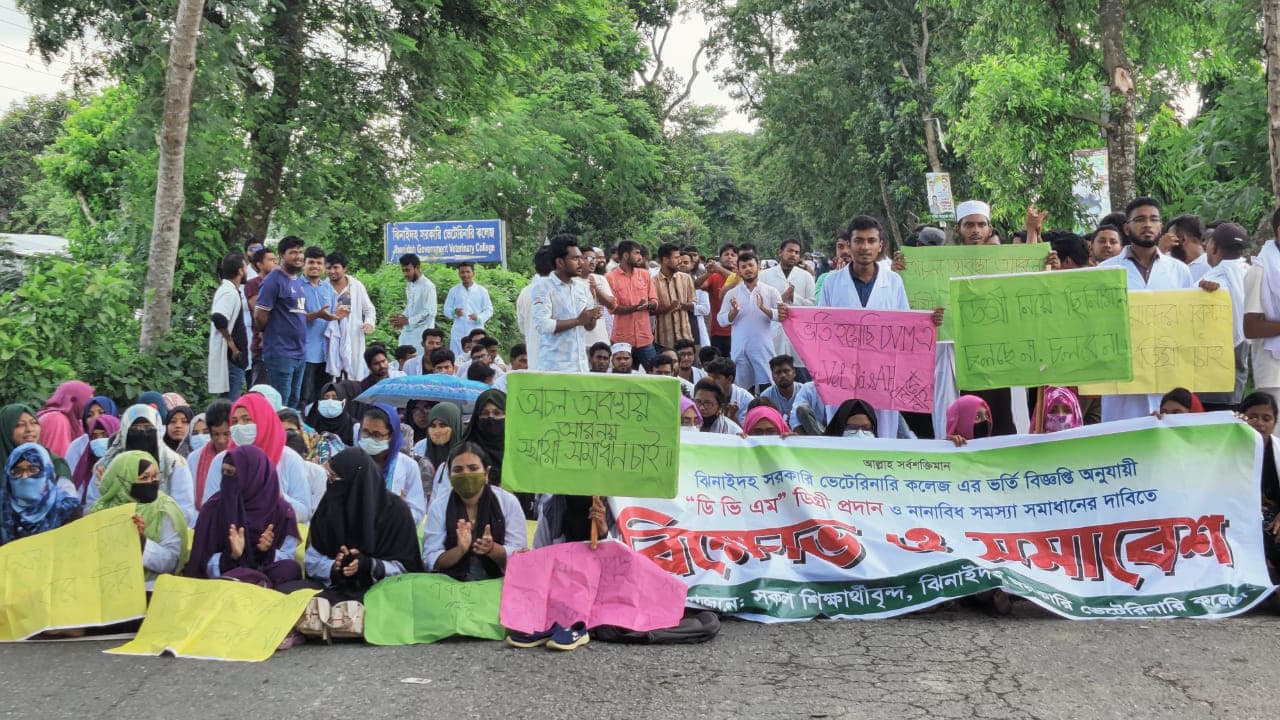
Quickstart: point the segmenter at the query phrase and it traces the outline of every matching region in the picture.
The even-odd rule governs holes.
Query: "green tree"
[[[37,158],[44,149],[54,141],[72,105],[64,95],[49,96],[31,96],[11,106],[0,120],[0,232],[57,234],[66,220],[39,203],[29,203],[28,193],[41,182],[42,177]],[[64,206],[60,209],[65,213],[68,209]]]

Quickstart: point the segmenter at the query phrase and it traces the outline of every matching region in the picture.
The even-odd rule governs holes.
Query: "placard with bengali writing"
[[[1131,380],[1133,375],[1126,272],[1119,267],[952,279],[952,312],[956,325],[955,365],[957,386],[972,390],[1017,386],[1070,385],[1099,381]]]
[[[631,375],[546,373],[521,372],[509,374],[503,479],[503,488],[516,492],[611,496],[668,497],[675,496],[679,458],[679,382],[675,378]]]
[[[933,409],[936,332],[930,312],[863,310],[836,308],[792,307],[782,326],[816,383],[823,402],[835,406],[849,399],[863,399],[876,408],[929,413]]]
[[[1133,356],[1133,381],[1126,383],[1100,383],[1081,386],[1079,392],[1086,395],[1147,394],[1164,393],[1175,387],[1183,387],[1195,392],[1230,392],[1234,390],[1235,376],[1231,297],[1225,290],[1209,292],[1199,289],[1154,291],[1130,291],[1128,295]]]
[[[1051,247],[1044,244],[902,247],[906,267],[900,272],[912,309],[929,310],[939,307],[951,308],[949,284],[951,278],[1042,271]],[[953,340],[954,322],[948,312],[936,335],[940,341]]]

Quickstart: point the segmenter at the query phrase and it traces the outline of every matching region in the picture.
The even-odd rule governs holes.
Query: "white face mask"
[[[341,414],[346,401],[335,399],[322,399],[317,402],[317,409],[320,415],[325,418],[330,419],[336,418]]]
[[[193,433],[189,437],[188,442],[193,451],[198,451],[204,447],[210,440],[210,435],[208,434]]]
[[[375,440],[371,438],[359,438],[359,446],[372,457],[387,451],[391,443],[386,440]]]
[[[877,436],[869,430],[863,429],[846,429],[843,434],[843,437],[848,438],[867,438],[872,439]]]
[[[91,450],[95,456],[100,458],[104,456],[108,449],[110,440],[109,438],[99,438],[90,440],[89,445]]]
[[[233,425],[229,428],[232,441],[239,447],[244,447],[252,445],[256,439],[257,433],[257,424],[250,423],[246,424]]]
[[[690,435],[693,434],[697,434],[700,432],[700,428],[697,426],[682,426],[681,429],[682,434]]]

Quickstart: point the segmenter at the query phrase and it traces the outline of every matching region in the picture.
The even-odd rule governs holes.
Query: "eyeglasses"
[[[27,479],[41,475],[41,468],[32,466],[27,466],[25,467],[15,467],[10,470],[10,475],[15,478],[22,479]]]
[[[719,403],[713,400],[707,400],[695,400],[694,403],[698,408],[716,407]]]
[[[361,438],[370,439],[377,441],[386,441],[390,440],[392,436],[391,433],[378,433],[361,429],[360,436]]]

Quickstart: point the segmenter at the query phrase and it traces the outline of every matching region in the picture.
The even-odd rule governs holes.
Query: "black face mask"
[[[980,422],[975,422],[973,426],[973,433],[975,438],[986,437],[990,437],[991,425],[989,421],[982,421]]]
[[[154,452],[154,431],[140,428],[130,428],[126,435],[126,450],[133,451],[149,451]]]
[[[478,421],[478,426],[481,431],[490,436],[503,436],[505,425],[505,419],[489,418],[480,418]]]
[[[153,502],[157,499],[159,491],[159,484],[155,482],[149,483],[138,483],[136,482],[131,485],[130,494],[137,501],[144,504]]]

